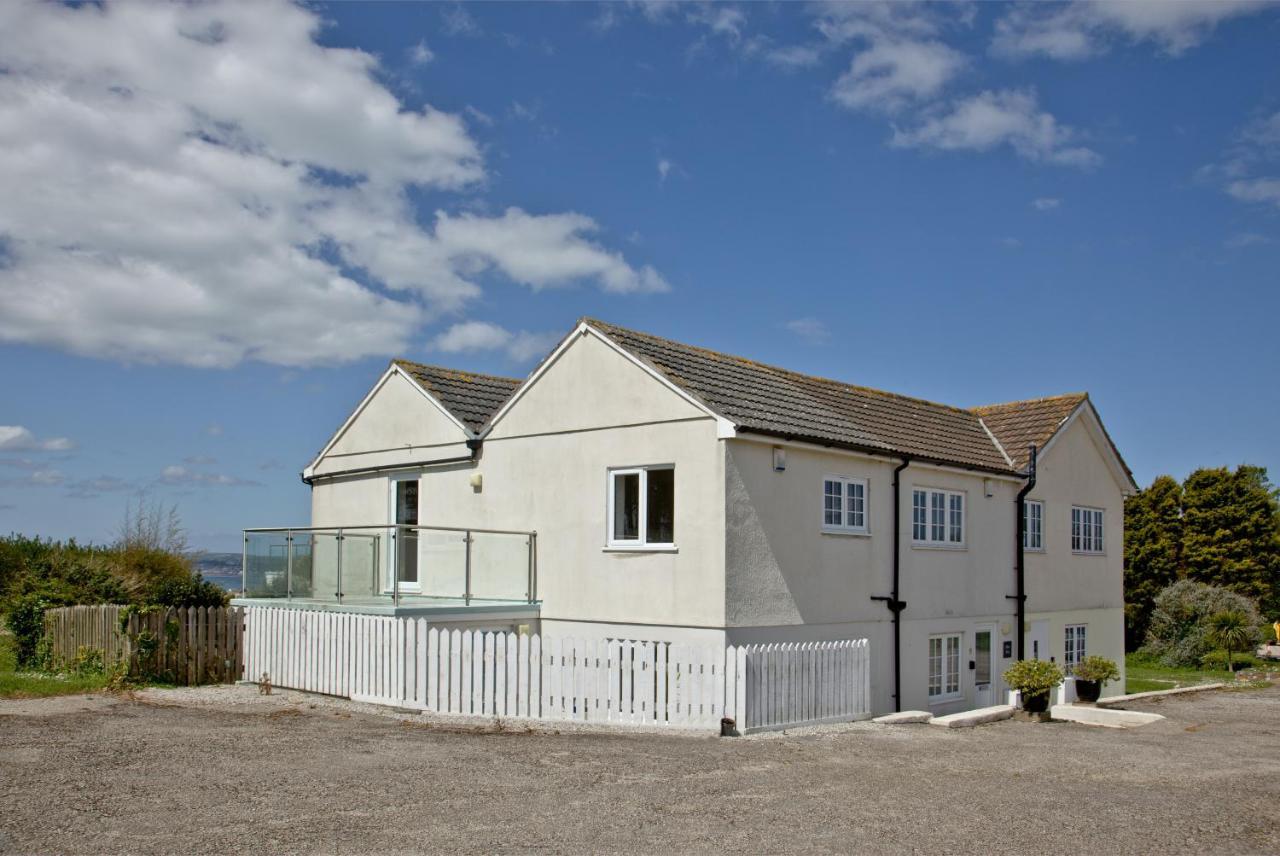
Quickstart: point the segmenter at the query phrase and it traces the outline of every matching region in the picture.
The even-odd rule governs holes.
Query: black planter
[[[1100,695],[1102,684],[1098,681],[1087,681],[1076,677],[1075,684],[1077,700],[1092,703],[1096,703]]]
[[[1047,711],[1050,697],[1049,692],[1045,691],[1034,695],[1022,695],[1022,706],[1025,711],[1029,713],[1043,713]]]

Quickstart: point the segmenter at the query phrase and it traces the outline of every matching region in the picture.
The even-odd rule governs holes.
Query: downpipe
[[[1016,497],[1015,556],[1015,576],[1016,594],[1007,597],[1016,600],[1016,630],[1017,660],[1025,659],[1026,590],[1025,585],[1025,529],[1026,525],[1025,506],[1025,498],[1036,485],[1037,465],[1037,448],[1033,443],[1029,448],[1029,461],[1025,484],[1019,491]]]
[[[900,560],[901,526],[900,475],[911,463],[911,459],[904,457],[899,465],[894,469],[892,485],[893,495],[893,541],[892,564],[892,587],[890,596],[871,596],[872,600],[885,602],[892,614],[894,645],[894,700],[895,712],[901,712],[901,613],[907,604],[900,599]]]

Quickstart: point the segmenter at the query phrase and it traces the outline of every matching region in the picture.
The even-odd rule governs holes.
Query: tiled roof
[[[583,320],[635,356],[647,362],[673,383],[737,426],[739,430],[867,451],[909,456],[929,461],[1007,473],[1012,469],[973,411],[804,374],[622,328],[592,319]]]
[[[461,371],[441,367],[424,365],[401,359],[397,359],[392,362],[409,374],[457,418],[473,431],[478,431],[490,418],[522,382],[521,380]]]
[[[1020,470],[1028,465],[1029,446],[1033,444],[1041,449],[1076,409],[1088,396],[1083,392],[972,408],[973,412],[979,416]]]

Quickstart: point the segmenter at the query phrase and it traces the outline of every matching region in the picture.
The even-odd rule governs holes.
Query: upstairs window
[[[922,545],[964,546],[965,496],[960,492],[930,489],[914,489],[912,501],[912,541]]]
[[[612,470],[609,479],[609,546],[656,546],[665,547],[674,546],[674,466],[655,466]]]
[[[1071,512],[1072,551],[1077,553],[1100,554],[1104,552],[1104,513],[1101,509],[1073,506]]]
[[[1024,501],[1024,524],[1023,541],[1025,549],[1039,551],[1044,549],[1043,542],[1043,528],[1044,506],[1043,501],[1028,500]]]
[[[828,476],[823,479],[823,509],[822,526],[824,530],[865,534],[869,531],[867,511],[867,481],[862,479]]]

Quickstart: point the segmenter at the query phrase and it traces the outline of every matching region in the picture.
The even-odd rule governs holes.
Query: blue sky
[[[838,379],[965,406],[1087,389],[1140,482],[1209,465],[1280,465],[1277,318],[1280,254],[1280,8],[1226,2],[1128,5],[537,4],[82,8],[5,6],[0,70],[0,258],[0,530],[107,541],[137,491],[178,505],[197,548],[237,550],[241,527],[305,523],[310,499],[297,475],[394,356],[520,377],[583,314]]]

